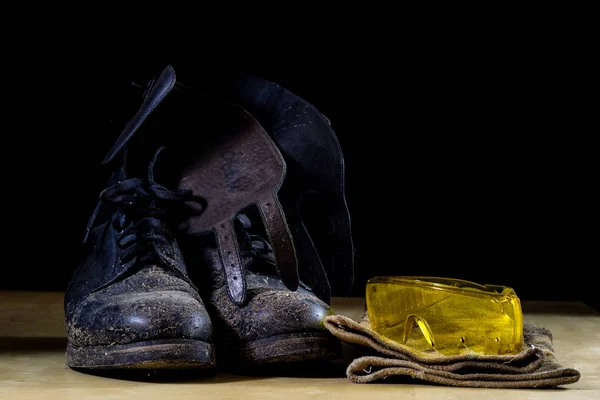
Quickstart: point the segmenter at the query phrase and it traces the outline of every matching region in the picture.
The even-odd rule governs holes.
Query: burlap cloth
[[[554,353],[552,335],[549,330],[528,324],[524,324],[524,350],[516,355],[482,355],[474,354],[451,356],[444,356],[437,352],[417,352],[406,346],[397,343],[383,337],[371,329],[367,313],[358,322],[341,315],[333,315],[325,318],[325,326],[332,334],[346,343],[368,347],[373,355],[362,356],[351,362],[346,371],[348,379],[355,383],[367,383],[397,376],[408,376],[420,380],[449,386],[491,388],[545,388],[575,383],[580,379],[580,373],[574,369],[561,366]]]

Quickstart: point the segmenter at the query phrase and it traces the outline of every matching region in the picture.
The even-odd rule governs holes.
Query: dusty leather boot
[[[171,212],[186,202],[195,201],[190,191],[171,190],[154,181],[155,163],[162,165],[158,151],[153,148],[154,155],[136,168],[137,174],[128,176],[130,168],[125,169],[125,163],[113,173],[106,187],[100,194],[100,201],[90,220],[83,250],[83,257],[70,282],[65,297],[65,312],[68,343],[66,355],[68,366],[75,369],[149,369],[212,368],[215,363],[212,341],[213,331],[210,318],[197,291],[190,279],[170,222]],[[126,131],[138,126],[164,92],[164,83],[159,80],[145,99],[139,111],[126,127]],[[106,163],[126,158],[127,150],[121,141],[107,156]]]
[[[278,194],[295,244],[300,279],[309,285],[317,296],[329,304],[331,294],[344,296],[350,294],[354,276],[354,252],[350,216],[346,202],[344,188],[344,159],[340,145],[328,119],[311,104],[288,90],[272,82],[250,74],[242,73],[220,74],[199,84],[199,89],[240,106],[253,115],[269,134],[284,157],[287,167],[286,178]]]
[[[300,280],[298,290],[290,291],[278,276],[270,243],[264,237],[264,231],[253,228],[247,214],[239,214],[236,220],[236,234],[244,264],[246,291],[245,303],[239,306],[229,295],[228,282],[215,235],[188,236],[180,240],[183,252],[189,265],[196,267],[189,273],[198,284],[218,334],[215,340],[218,365],[243,372],[253,371],[251,367],[267,367],[276,373],[275,366],[320,362],[339,358],[341,354],[340,342],[325,330],[323,323],[325,316],[333,314],[332,310]]]

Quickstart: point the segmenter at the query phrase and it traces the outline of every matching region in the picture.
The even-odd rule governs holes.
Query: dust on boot
[[[136,174],[127,177],[125,163],[113,173],[106,188],[101,192],[98,206],[90,219],[81,261],[70,282],[65,296],[65,312],[68,343],[66,356],[68,366],[77,369],[149,368],[154,369],[181,368],[209,368],[214,366],[214,355],[212,341],[213,330],[210,318],[197,291],[190,279],[171,226],[170,215],[184,203],[195,200],[190,191],[170,190],[154,181],[154,171],[159,151],[145,164],[146,174],[138,173],[145,169],[138,164]],[[140,121],[140,115],[147,116],[147,110],[156,106],[156,99],[164,97],[165,82],[173,81],[172,76],[167,69],[153,86],[137,114],[130,122],[126,130]],[[111,161],[119,155],[126,159],[127,150],[122,142],[110,152],[106,160]]]
[[[243,262],[246,289],[245,302],[241,305],[236,303],[229,294],[227,278],[215,235],[194,235],[181,240],[182,250],[189,265],[197,267],[190,271],[193,279],[197,281],[217,332],[216,343],[219,364],[241,368],[252,366],[266,366],[302,362],[311,362],[335,359],[341,356],[340,342],[324,328],[323,319],[333,313],[329,306],[317,297],[306,284],[300,281],[297,290],[291,291],[282,282],[278,276],[271,244],[266,240],[264,231],[253,226],[248,215],[241,213],[235,218],[236,236]]]

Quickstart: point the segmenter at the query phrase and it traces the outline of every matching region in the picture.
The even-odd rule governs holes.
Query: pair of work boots
[[[323,318],[332,313],[329,306],[331,293],[347,294],[352,284],[353,252],[349,216],[344,197],[344,170],[342,152],[327,119],[308,103],[275,84],[246,74],[206,82],[198,92],[179,83],[171,66],[147,84],[141,105],[103,161],[111,175],[88,225],[81,260],[69,284],[65,298],[67,339],[67,365],[76,369],[163,369],[212,368],[218,363],[237,367],[328,360],[339,356],[339,342],[324,329]]]

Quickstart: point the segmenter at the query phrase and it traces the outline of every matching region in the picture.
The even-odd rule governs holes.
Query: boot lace
[[[250,232],[251,226],[250,218],[244,213],[239,213],[236,217],[235,222],[240,241],[240,246],[243,256],[250,257],[254,259],[258,258],[259,259],[274,267],[275,265],[274,255],[271,244],[263,237],[259,235],[253,234]]]
[[[120,255],[120,261],[122,265],[144,265],[157,264],[167,267],[175,267],[174,252],[172,244],[172,237],[166,221],[171,211],[187,202],[199,200],[190,190],[170,190],[154,181],[153,171],[156,160],[162,149],[161,147],[156,153],[149,167],[147,179],[135,178],[130,178],[109,187],[101,192],[98,204],[91,217],[87,227],[85,240],[86,242],[102,204],[106,204],[115,210],[110,222],[117,232],[117,244],[121,250]],[[182,275],[178,268],[169,268],[179,275]]]
[[[273,276],[278,276],[273,249],[269,241],[262,236],[251,233],[252,226],[250,218],[244,213],[238,213],[235,219],[235,224],[242,256],[251,258],[253,260],[248,267],[249,270],[256,273],[263,273]],[[299,286],[309,291],[313,290],[300,280]]]

